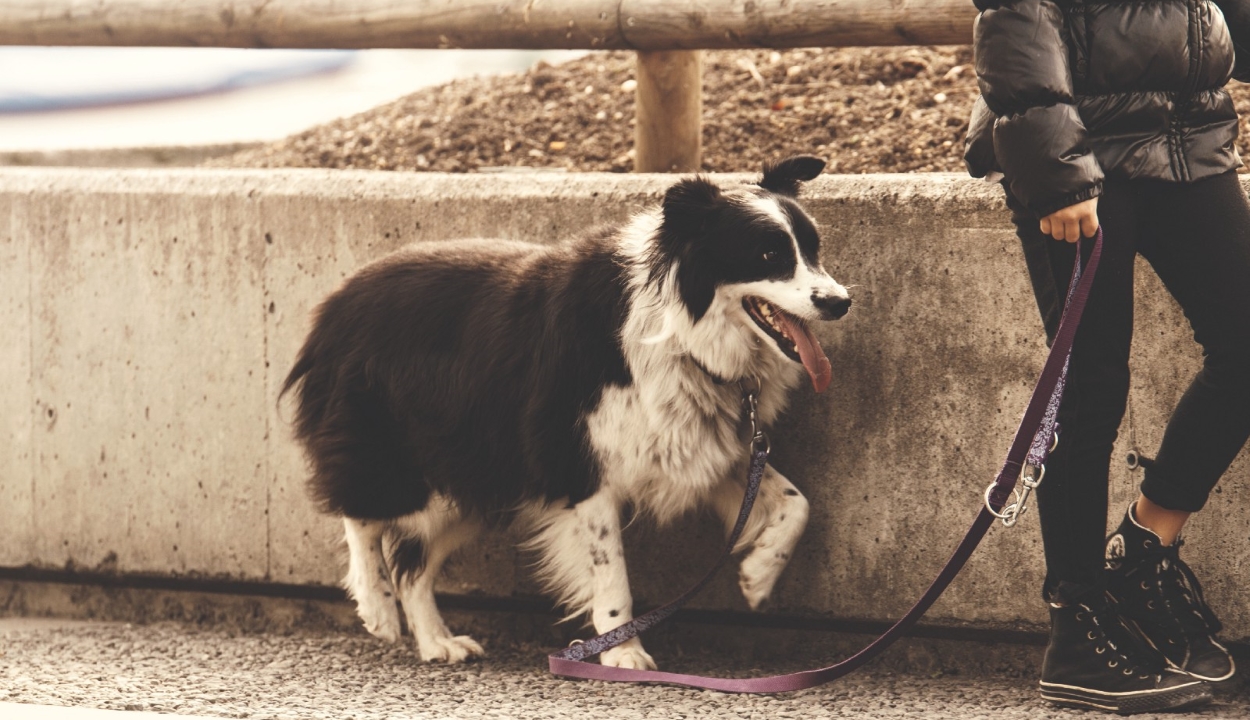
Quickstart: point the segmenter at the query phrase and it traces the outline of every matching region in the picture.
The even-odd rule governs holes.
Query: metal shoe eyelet
[[[1093,631],[1089,631],[1088,633],[1087,631],[1087,639],[1091,640],[1095,640],[1096,638],[1095,634]]]
[[[1153,600],[1149,601],[1148,601],[1146,605],[1148,609],[1154,610],[1155,608],[1155,604]]]
[[[1077,621],[1081,621],[1084,619],[1083,614],[1084,613],[1078,612],[1075,616],[1075,620]]]
[[[1149,590],[1149,586],[1147,582],[1143,580],[1140,584],[1140,588],[1143,590]]]
[[[1096,649],[1096,653],[1099,654],[1103,654],[1106,650],[1106,648],[1100,647]]]
[[[1133,672],[1132,668],[1126,668],[1122,671],[1124,675],[1129,676],[1133,674]]]
[[[1154,541],[1147,539],[1143,541],[1143,547],[1148,548],[1152,547]]]
[[[1114,668],[1118,666],[1118,660],[1108,661],[1108,666],[1112,668]]]

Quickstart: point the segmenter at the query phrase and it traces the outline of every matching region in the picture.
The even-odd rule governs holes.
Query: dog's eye
[[[776,251],[770,250],[763,253],[761,258],[766,262],[775,262],[778,258],[780,254]]]

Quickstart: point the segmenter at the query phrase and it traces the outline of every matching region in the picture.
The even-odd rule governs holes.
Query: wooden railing
[[[701,97],[700,49],[771,48],[962,44],[969,42],[975,10],[970,0],[224,0],[3,0],[0,4],[0,45],[207,46],[249,48],[410,48],[634,50],[638,52],[635,169],[639,171],[691,171],[700,167]]]

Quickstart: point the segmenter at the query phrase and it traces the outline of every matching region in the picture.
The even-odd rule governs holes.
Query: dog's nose
[[[830,320],[839,319],[846,315],[852,304],[851,299],[843,296],[825,296],[813,294],[811,298],[813,304],[821,313],[824,318]]]

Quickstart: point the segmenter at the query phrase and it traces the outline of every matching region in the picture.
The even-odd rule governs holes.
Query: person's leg
[[[1188,516],[1204,507],[1210,492],[1250,436],[1250,298],[1240,286],[1250,274],[1250,206],[1234,173],[1189,184],[1148,183],[1146,220],[1140,249],[1184,311],[1205,354],[1203,365],[1170,418],[1155,462],[1147,467],[1139,498],[1107,543],[1109,587],[1125,613],[1174,666],[1200,678],[1215,681],[1231,678],[1236,667],[1226,649],[1214,638],[1221,624],[1207,606],[1199,582],[1179,556],[1179,534]]]
[[[1203,365],[1173,412],[1152,467],[1147,468],[1141,493],[1155,505],[1181,514],[1200,511],[1214,486],[1250,438],[1250,295],[1244,286],[1250,276],[1250,206],[1235,172],[1193,183],[1177,185],[1150,184],[1152,193],[1157,196],[1148,231],[1144,233],[1141,251],[1181,306],[1204,353]]]
[[[1048,459],[1045,478],[1038,490],[1038,504],[1047,572],[1044,594],[1052,596],[1064,587],[1073,598],[1086,588],[1102,586],[1103,549],[1106,533],[1108,471],[1111,453],[1125,407],[1129,381],[1128,362],[1133,320],[1133,274],[1138,234],[1138,211],[1133,187],[1126,183],[1107,182],[1098,207],[1105,242],[1097,275],[1074,341],[1065,393],[1059,410],[1060,442]],[[1048,339],[1053,340],[1059,326],[1077,247],[1040,233],[1037,219],[1007,194]],[[1093,243],[1084,240],[1081,247],[1088,253]]]
[[[1102,260],[1074,343],[1065,393],[1059,411],[1060,441],[1048,459],[1046,474],[1037,494],[1047,572],[1043,593],[1050,605],[1051,630],[1039,685],[1043,699],[1055,704],[1128,713],[1166,710],[1203,703],[1212,698],[1208,684],[1177,672],[1163,671],[1162,660],[1135,641],[1105,600],[1102,554],[1106,529],[1108,475],[1111,451],[1126,404],[1133,312],[1133,273],[1139,218],[1135,188],[1126,183],[1108,183],[1098,205],[1104,240]],[[1040,233],[1038,220],[1007,195],[1048,337],[1053,341],[1059,324],[1077,248]]]
[[[1140,494],[1134,504],[1134,515],[1141,524],[1155,533],[1160,539],[1162,545],[1167,546],[1174,544],[1188,519],[1192,513],[1188,511],[1171,509],[1158,504],[1151,500],[1144,494]]]

